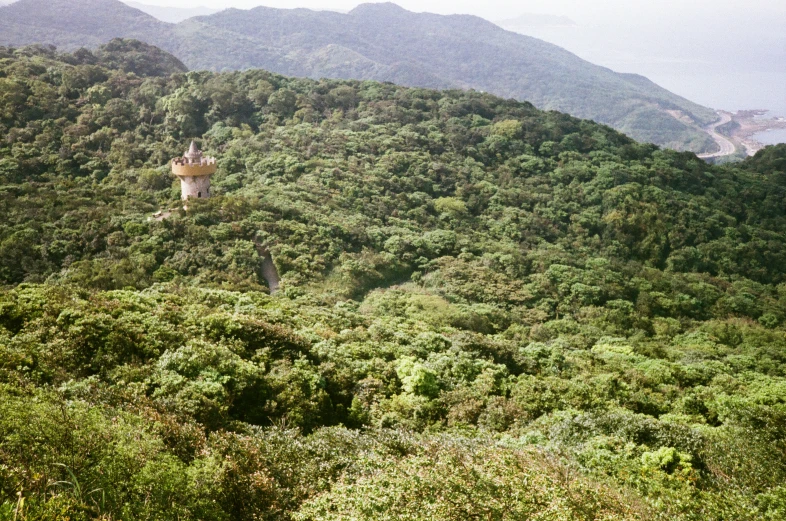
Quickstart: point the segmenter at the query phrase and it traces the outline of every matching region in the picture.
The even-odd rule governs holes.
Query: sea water
[[[752,138],[757,141],[765,145],[773,145],[782,143],[786,143],[786,129],[781,128],[764,131],[753,135]],[[765,118],[786,117],[786,102],[782,97],[780,103],[778,103],[773,100],[773,106],[769,112],[765,115],[761,117]]]
[[[765,131],[753,135],[752,138],[761,143],[765,145],[773,145],[782,143],[786,143],[786,129],[775,129],[771,130]]]

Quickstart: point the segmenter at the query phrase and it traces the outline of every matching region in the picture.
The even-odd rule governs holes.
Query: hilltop
[[[248,11],[231,9],[169,25],[116,0],[94,0],[75,2],[68,0],[21,0],[0,10],[0,44],[19,45],[38,43],[54,44],[64,50],[73,50],[81,46],[94,47],[114,37],[132,37],[154,44],[173,53],[190,68],[219,71],[261,68],[290,76],[368,79],[419,87],[473,89],[530,102],[543,109],[556,110],[605,123],[641,141],[698,152],[714,151],[718,147],[701,128],[717,119],[715,112],[675,95],[640,76],[616,73],[585,61],[563,49],[537,39],[510,32],[480,18],[462,15],[448,16],[409,12],[393,4],[363,4],[347,14],[333,12],[259,7]]]
[[[486,93],[409,88],[371,81],[295,79],[264,71],[184,72],[173,57],[137,41],[115,41],[97,50],[58,54],[47,48],[0,49],[0,387],[0,517],[33,519],[236,520],[454,520],[458,519],[779,520],[786,518],[786,212],[786,146],[769,147],[736,166],[710,166],[694,156],[638,143],[606,126]],[[218,163],[209,199],[191,200],[185,212],[167,165],[193,137]],[[281,276],[279,292],[270,296],[261,272],[260,249],[270,253]]]

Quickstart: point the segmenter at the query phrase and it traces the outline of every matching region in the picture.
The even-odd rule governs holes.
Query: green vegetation
[[[372,82],[291,79],[259,70],[238,73],[181,72],[177,62],[137,42],[117,41],[100,51],[58,55],[46,48],[0,49],[0,388],[0,519],[331,520],[335,519],[780,520],[786,516],[786,149],[775,146],[734,167],[708,165],[694,156],[637,143],[607,127],[477,92],[412,89]],[[192,201],[184,213],[166,161],[183,152],[191,136],[220,161],[213,199]],[[280,292],[269,296],[259,270],[261,248],[268,248],[282,277]],[[165,220],[151,218],[158,209],[173,209]]]
[[[94,48],[114,37],[135,38],[158,46],[176,55],[191,69],[223,71],[259,68],[292,76],[390,81],[402,85],[430,88],[470,88],[530,102],[545,110],[557,110],[606,124],[637,139],[678,150],[701,152],[717,150],[717,145],[701,127],[718,119],[715,111],[682,98],[635,74],[620,74],[592,64],[559,47],[537,39],[504,30],[475,16],[446,16],[409,12],[393,4],[363,4],[349,13],[259,7],[251,10],[228,9],[212,15],[190,19],[175,25],[163,23],[116,0],[20,0],[0,12],[0,45],[54,44],[64,50],[75,50],[82,46]]]

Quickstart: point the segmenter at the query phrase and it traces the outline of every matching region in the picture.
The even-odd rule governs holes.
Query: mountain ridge
[[[261,68],[287,75],[390,81],[418,87],[475,89],[530,102],[543,109],[558,110],[613,126],[637,139],[677,149],[688,149],[698,152],[713,150],[716,144],[699,128],[717,119],[715,112],[678,96],[654,84],[586,62],[574,54],[547,42],[508,31],[482,18],[469,15],[442,15],[410,12],[393,3],[360,5],[348,13],[259,7],[249,10],[231,9],[169,25],[116,0],[90,0],[90,13],[79,12],[83,8],[63,1],[22,0],[2,9],[0,44],[11,45],[50,43],[69,50],[82,46],[95,47],[111,37],[139,38],[173,53],[191,69],[230,70]],[[672,118],[668,111],[681,110],[695,125]],[[338,48],[346,49],[341,60],[336,59]]]

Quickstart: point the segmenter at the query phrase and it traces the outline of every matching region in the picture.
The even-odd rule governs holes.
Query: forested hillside
[[[58,55],[46,48],[0,49],[0,455],[0,519],[544,520],[782,520],[786,506],[786,147],[770,147],[737,166],[711,166],[693,156],[638,143],[605,126],[477,92],[414,89],[373,82],[292,79],[260,70],[227,73],[185,72],[174,58],[138,42],[116,41],[100,51]],[[184,212],[166,162],[183,153],[191,137],[220,162],[212,199],[192,201]],[[270,296],[260,272],[261,250],[269,250],[282,277],[280,292]]]
[[[475,16],[448,16],[409,12],[391,3],[360,5],[349,13],[260,7],[249,10],[232,9],[170,25],[116,0],[21,0],[0,10],[0,45],[52,44],[70,52],[82,46],[93,48],[115,37],[136,38],[167,49],[192,69],[223,71],[257,68],[294,76],[386,81],[417,87],[474,89],[530,102],[543,109],[556,110],[608,124],[637,139],[680,150],[713,151],[718,146],[701,127],[719,118],[715,111],[682,98],[635,74],[621,74],[585,61],[560,47],[506,30]]]

